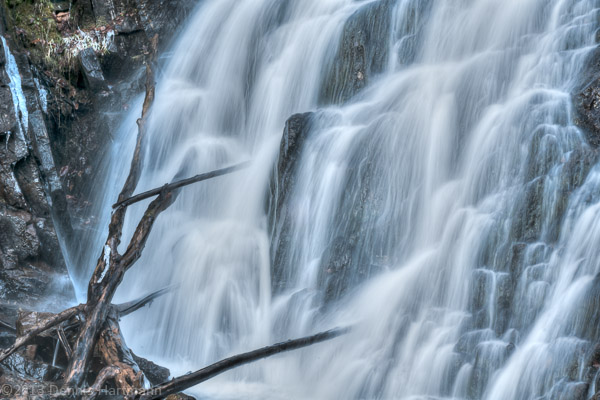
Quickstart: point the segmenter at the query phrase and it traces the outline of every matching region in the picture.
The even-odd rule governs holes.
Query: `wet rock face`
[[[87,87],[92,90],[100,90],[105,89],[106,84],[100,63],[93,49],[88,47],[79,53],[79,61],[81,70]]]
[[[56,381],[60,376],[62,372],[60,369],[43,362],[31,360],[19,353],[14,353],[1,363],[7,368],[22,377],[29,378],[41,381]]]
[[[272,257],[272,281],[273,289],[277,292],[284,288],[291,275],[292,271],[284,266],[291,243],[291,228],[292,220],[290,198],[296,183],[296,174],[299,160],[306,140],[309,134],[314,116],[314,113],[304,113],[291,116],[286,122],[280,146],[279,158],[277,162],[277,168],[273,175],[271,182],[271,208],[269,212],[269,218],[272,231],[272,247],[271,251]]]
[[[33,307],[52,294],[57,304],[71,300],[74,296],[54,226],[48,198],[54,190],[59,192],[61,188],[52,186],[53,159],[38,125],[33,123],[37,109],[37,102],[30,71],[19,69],[24,99],[27,103],[27,132],[21,132],[18,120],[25,117],[21,115],[17,116],[13,101],[13,95],[9,87],[11,78],[6,71],[6,57],[0,58],[0,68],[4,73],[0,75],[0,263],[0,305],[7,308],[3,314],[14,314],[14,311],[6,311],[15,303],[25,307]],[[18,54],[15,59],[19,60]]]
[[[376,250],[374,244],[381,241],[380,237],[375,237],[370,230],[378,216],[381,208],[381,199],[376,196],[372,186],[375,185],[376,166],[368,160],[374,160],[378,151],[377,146],[367,140],[357,146],[358,150],[348,164],[345,180],[346,194],[333,219],[332,234],[322,254],[318,268],[317,286],[325,304],[329,304],[340,298],[351,289],[382,268],[376,263],[385,257],[380,248]],[[305,150],[307,141],[312,134],[318,135],[320,130],[316,128],[324,115],[314,113],[294,114],[286,123],[280,146],[277,168],[272,178],[269,217],[271,231],[272,281],[274,293],[289,287],[288,283],[293,280],[298,269],[293,263],[294,239],[294,225],[296,221],[297,206],[293,201],[299,197],[292,195],[296,189],[301,157]],[[363,149],[367,149],[368,156],[363,155]],[[376,134],[370,130],[368,134]]]
[[[157,33],[160,37],[169,38],[181,27],[181,22],[188,16],[195,6],[201,0],[135,0],[135,5],[138,10],[140,18],[144,30],[150,37]]]
[[[389,58],[389,40],[391,33],[391,19],[394,0],[380,0],[365,5],[355,12],[346,22],[336,55],[330,70],[325,74],[319,101],[324,104],[333,103],[343,103],[366,86],[371,78],[384,70]]]
[[[591,56],[587,61],[586,70],[580,80],[581,82],[580,88],[574,93],[572,97],[574,109],[574,118],[575,122],[585,133],[589,143],[596,148],[600,146],[600,47]]]
[[[588,140],[592,146],[596,147],[600,146],[600,78],[598,78],[585,87],[581,92],[576,95],[574,103],[576,108],[579,126],[587,133]]]

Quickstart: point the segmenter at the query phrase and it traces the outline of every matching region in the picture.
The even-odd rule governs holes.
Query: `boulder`
[[[59,379],[62,372],[59,368],[54,367],[49,364],[39,361],[30,359],[21,353],[17,352],[12,354],[1,363],[9,370],[17,374],[21,377],[35,379],[39,381],[55,381]]]
[[[106,83],[100,63],[93,49],[89,47],[79,52],[78,58],[85,83],[88,88],[92,90],[101,90],[106,87]]]
[[[152,385],[157,385],[163,383],[167,381],[170,375],[169,369],[156,364],[153,362],[144,358],[138,356],[132,353],[133,358],[146,377]]]

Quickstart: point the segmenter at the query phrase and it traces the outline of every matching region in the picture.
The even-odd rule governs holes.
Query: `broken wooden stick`
[[[29,330],[23,335],[17,338],[13,346],[3,350],[0,353],[0,362],[4,360],[18,349],[32,340],[41,333],[56,326],[61,323],[70,319],[84,310],[84,305],[80,304],[80,305],[70,308],[52,316],[36,325]]]
[[[68,359],[70,359],[72,355],[72,349],[68,341],[67,337],[65,333],[62,325],[57,326],[57,331],[58,339],[63,347],[63,348]]]
[[[229,174],[243,169],[249,166],[250,162],[243,162],[232,166],[196,175],[196,176],[180,180],[163,186],[159,188],[152,189],[139,194],[117,202],[111,207],[115,209],[123,207],[127,207],[133,204],[160,194],[170,192],[175,189],[183,187],[191,184]]]
[[[248,352],[229,357],[197,371],[174,379],[170,381],[154,387],[139,394],[135,399],[144,400],[156,400],[164,398],[170,395],[184,390],[210,379],[231,369],[280,353],[298,349],[322,342],[330,340],[347,333],[350,328],[336,328],[310,336],[279,343]]]
[[[113,306],[115,309],[119,317],[125,316],[151,303],[155,299],[168,293],[180,286],[178,285],[172,285],[156,291],[142,298],[125,303]]]

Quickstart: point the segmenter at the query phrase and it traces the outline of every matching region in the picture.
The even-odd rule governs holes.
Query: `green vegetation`
[[[88,47],[92,47],[98,54],[107,52],[113,36],[112,30],[105,27],[100,31],[91,21],[85,20],[75,21],[70,14],[64,13],[55,15],[54,8],[50,0],[5,0],[18,37],[22,40],[23,44],[28,50],[33,63],[43,67],[55,75],[64,76],[77,76],[71,73],[76,69],[76,58],[79,52]],[[77,9],[72,9],[73,13],[78,14]],[[77,24],[82,22],[83,26]]]
[[[26,0],[6,0],[6,4],[17,32],[26,48],[30,51],[30,54],[34,63],[44,65],[49,69],[58,72],[64,72],[72,67],[69,63],[65,63],[61,58],[59,52],[63,39],[58,29],[57,23],[54,17],[54,12],[52,4],[49,0],[40,0],[36,1]]]

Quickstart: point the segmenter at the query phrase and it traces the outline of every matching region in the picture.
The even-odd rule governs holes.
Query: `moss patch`
[[[29,51],[33,62],[47,66],[47,68],[57,72],[66,72],[65,69],[70,69],[70,65],[63,63],[57,57],[56,51],[60,46],[62,42],[62,36],[58,30],[57,24],[54,15],[52,4],[49,0],[40,0],[36,1],[26,0],[6,0],[6,4],[16,29],[17,34],[21,39],[24,45]]]

